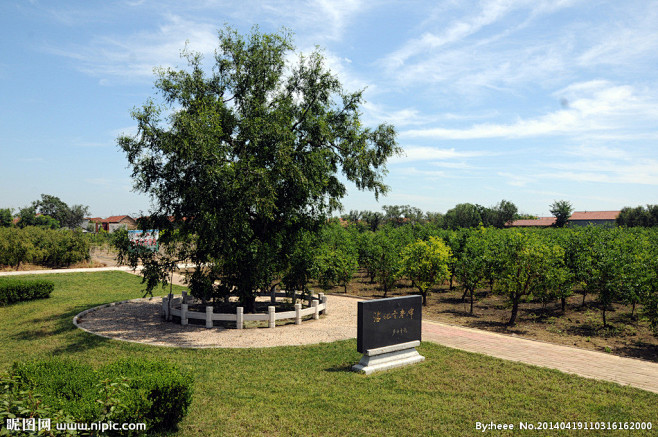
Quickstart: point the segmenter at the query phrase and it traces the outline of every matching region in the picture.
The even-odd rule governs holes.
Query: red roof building
[[[556,221],[556,217],[540,217],[536,219],[526,219],[516,220],[507,225],[510,227],[549,227],[554,225]]]
[[[569,225],[586,226],[590,224],[595,225],[615,225],[616,219],[619,215],[621,211],[575,211],[568,220]]]

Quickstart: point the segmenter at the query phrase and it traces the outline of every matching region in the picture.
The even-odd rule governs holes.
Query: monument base
[[[380,348],[367,350],[358,364],[352,366],[352,370],[368,375],[374,372],[381,371],[413,364],[424,361],[425,357],[420,355],[415,348],[420,345],[420,341],[409,342],[393,345]]]

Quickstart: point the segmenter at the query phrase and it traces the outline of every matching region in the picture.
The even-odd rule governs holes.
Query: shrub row
[[[61,416],[78,423],[91,423],[99,421],[119,423],[145,423],[148,433],[174,430],[187,411],[192,395],[192,380],[190,376],[167,363],[136,359],[123,359],[96,370],[88,365],[62,359],[52,359],[14,364],[9,375],[0,386],[2,398],[0,402],[6,405],[20,405],[26,393],[41,400],[40,408],[48,412],[59,411]],[[38,412],[29,412],[40,418]]]
[[[46,280],[21,280],[10,278],[2,278],[0,281],[0,305],[10,304],[15,302],[32,300],[37,299],[48,298],[54,289],[54,283]]]
[[[48,267],[60,267],[69,265],[89,258],[89,243],[80,231],[73,231],[65,229],[47,229],[32,226],[23,228],[0,228],[0,265],[12,266],[18,269],[21,263],[27,262]]]

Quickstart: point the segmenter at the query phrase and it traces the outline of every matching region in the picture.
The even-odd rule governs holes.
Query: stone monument
[[[412,364],[422,362],[425,358],[418,353],[415,348],[420,345],[421,336],[422,308],[422,298],[418,295],[403,297],[371,300],[358,302],[357,337],[357,350],[363,354],[362,360],[351,368],[367,375],[374,372]]]

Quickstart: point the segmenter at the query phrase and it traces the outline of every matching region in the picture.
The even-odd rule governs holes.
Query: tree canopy
[[[158,69],[155,86],[161,97],[158,104],[152,98],[132,114],[138,125],[137,135],[119,137],[118,144],[125,152],[131,167],[136,189],[152,196],[153,209],[143,226],[177,231],[160,233],[162,244],[176,243],[180,249],[177,256],[196,262],[205,289],[217,279],[240,296],[248,311],[256,290],[270,286],[284,268],[282,264],[303,232],[325,221],[328,214],[339,207],[346,188],[339,178],[339,172],[360,189],[373,191],[376,197],[388,190],[383,180],[387,158],[400,152],[393,126],[384,123],[373,129],[362,126],[359,109],[363,101],[362,91],[347,92],[326,67],[320,50],[300,57],[292,63],[294,48],[289,33],[262,34],[257,28],[244,37],[229,27],[219,31],[219,42],[212,71],[205,72],[202,56],[185,50],[182,56],[188,63],[188,69]]]
[[[554,203],[550,205],[550,211],[552,215],[556,217],[555,227],[564,227],[567,223],[573,211],[573,206],[569,201],[563,200],[558,201],[554,201]]]

